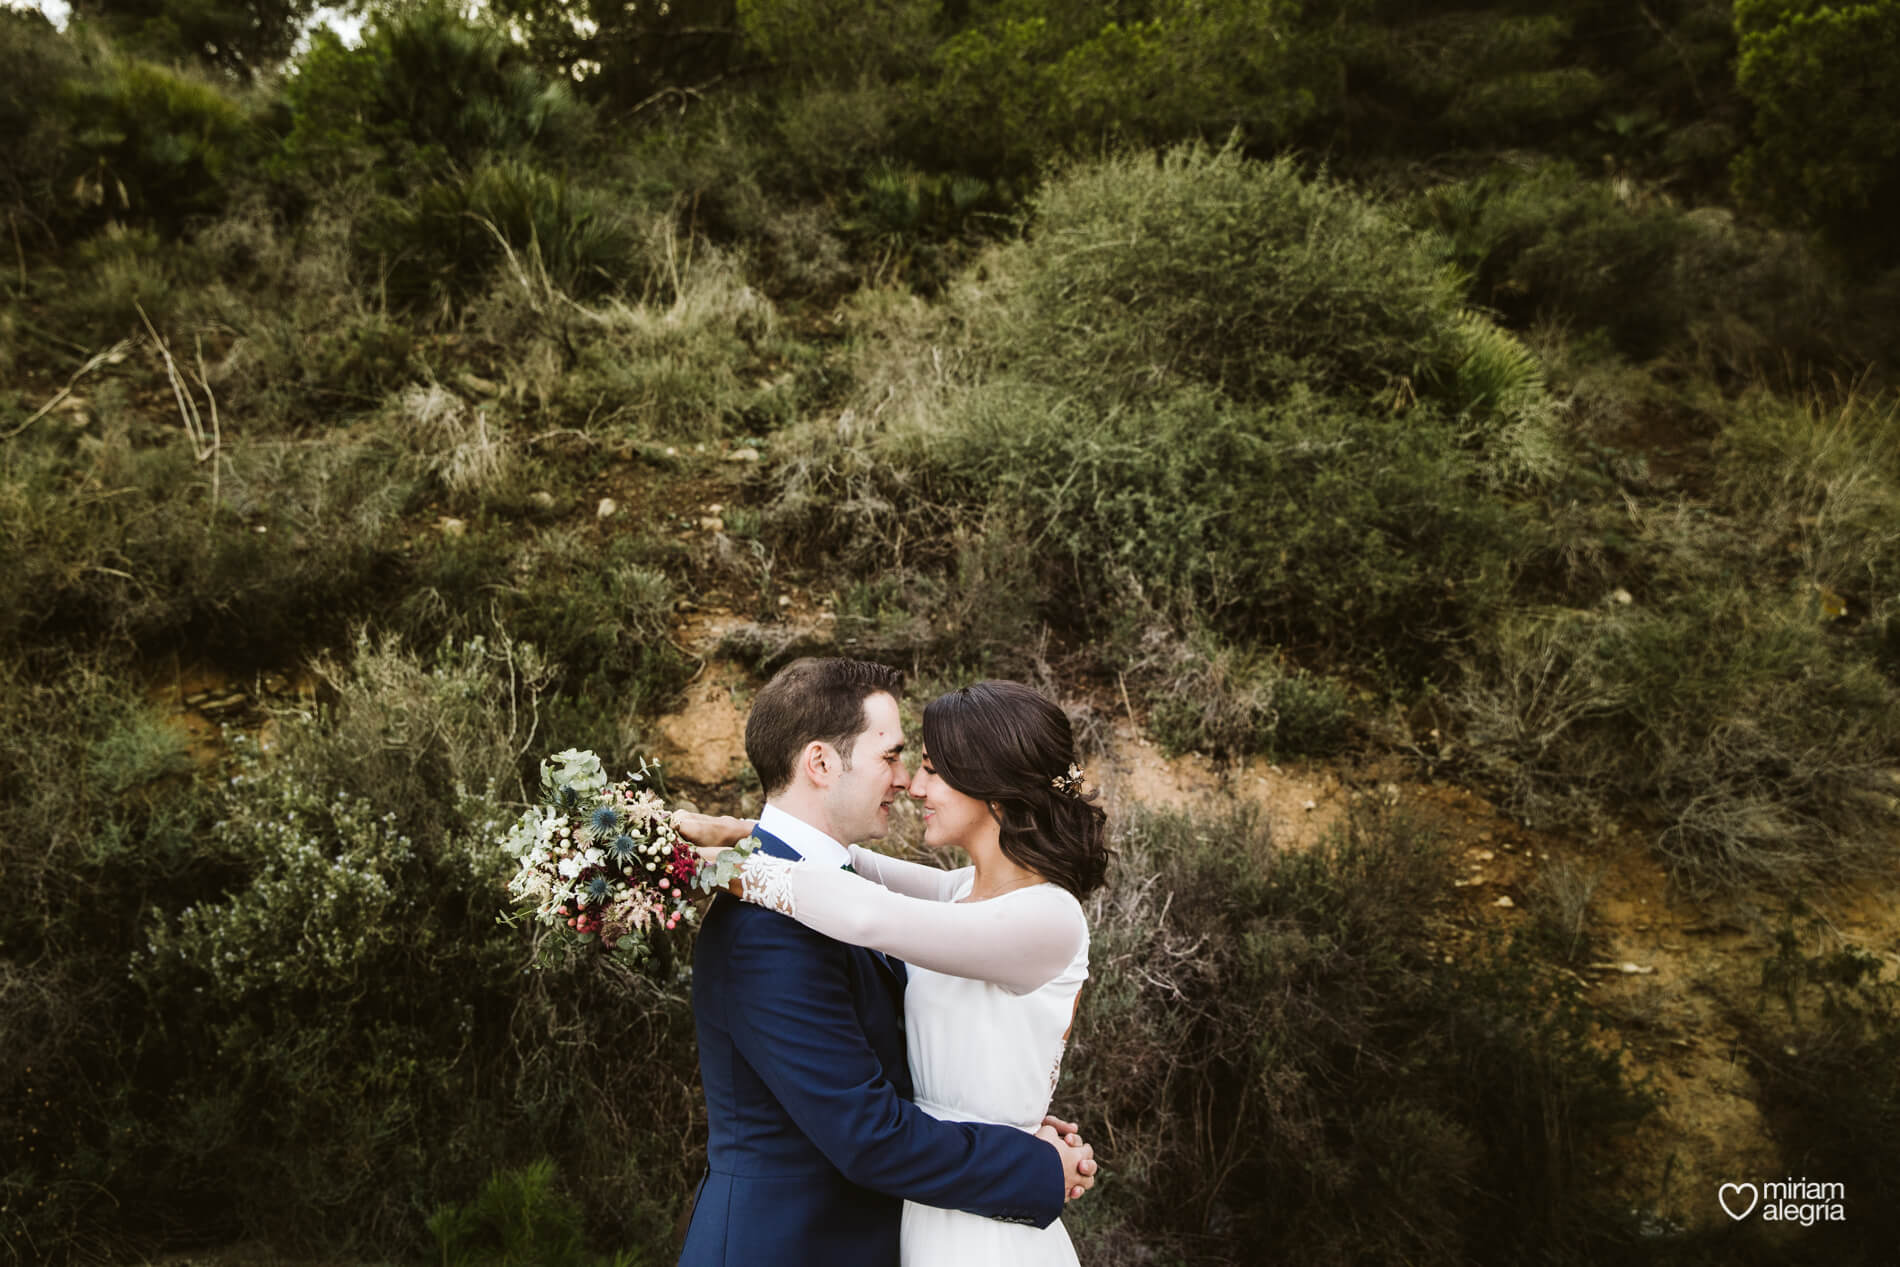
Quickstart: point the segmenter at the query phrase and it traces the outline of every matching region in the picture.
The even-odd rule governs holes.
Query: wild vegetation
[[[68,27],[0,8],[0,832],[0,1246],[13,1261],[97,1261],[252,1238],[280,1250],[379,1260],[664,1262],[703,1147],[682,959],[611,978],[576,964],[531,973],[523,931],[495,924],[502,864],[492,839],[546,751],[578,745],[631,761],[697,667],[673,639],[679,611],[715,601],[755,622],[729,644],[761,668],[813,648],[886,658],[925,685],[981,673],[1035,677],[1079,711],[1110,694],[1167,747],[1229,757],[1395,753],[1583,843],[1611,825],[1640,833],[1684,894],[1801,896],[1891,871],[1900,816],[1900,421],[1890,360],[1900,309],[1893,241],[1900,3],[1690,0],[1610,5],[986,0],[677,0],[672,5],[371,3],[355,38],[305,29],[302,0],[86,0]],[[1552,871],[1533,895],[1533,936],[1440,950],[1448,860],[1426,824],[1369,811],[1299,856],[1248,817],[1125,815],[1064,1096],[1113,1139],[1108,1176],[1072,1220],[1086,1262],[1237,1263],[1263,1245],[1307,1263],[1878,1262],[1892,1230],[1875,1213],[1777,1240],[1647,1223],[1617,1199],[1611,1138],[1655,1108],[1571,972],[1588,937],[1589,873]],[[1739,1021],[1782,1146],[1871,1194],[1891,1169],[1896,1021],[1880,960],[1791,930],[1763,980],[1788,1003]],[[190,743],[163,697],[189,671],[258,690],[215,743]],[[793,599],[833,611],[824,640],[783,617]]]

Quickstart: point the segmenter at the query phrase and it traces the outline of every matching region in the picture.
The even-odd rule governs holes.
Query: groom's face
[[[904,741],[898,703],[890,694],[875,693],[864,700],[865,727],[857,735],[851,749],[849,770],[841,769],[826,794],[827,815],[833,836],[843,842],[883,839],[889,829],[892,803],[906,790],[908,779],[902,756]]]

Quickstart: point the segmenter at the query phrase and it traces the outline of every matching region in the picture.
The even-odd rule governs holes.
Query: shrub
[[[129,216],[173,233],[190,218],[221,207],[228,184],[258,151],[260,137],[243,107],[211,84],[180,71],[117,55],[106,58],[97,76],[70,79],[62,86],[60,104],[74,136],[77,159],[83,163],[75,187],[93,222]]]
[[[1209,629],[1238,643],[1279,644],[1298,662],[1316,653],[1416,674],[1507,585],[1520,523],[1489,488],[1547,464],[1553,410],[1523,349],[1466,311],[1434,245],[1336,185],[1304,179],[1291,167],[1189,148],[1155,161],[1130,157],[1074,169],[1046,189],[1029,239],[990,254],[955,286],[943,317],[865,305],[885,333],[859,357],[859,398],[838,424],[799,436],[774,514],[780,532],[821,548],[877,552],[905,539],[913,562],[945,561],[930,545],[984,521],[1021,525],[1044,612],[1067,623],[1138,601],[1203,613]]]
[[[1443,243],[1410,230],[1369,201],[1326,179],[1308,179],[1287,159],[1266,164],[1245,161],[1236,151],[1185,147],[1154,158],[1134,155],[1073,167],[1040,193],[1032,236],[993,265],[1011,284],[1011,314],[990,331],[989,350],[1026,371],[1087,392],[1105,404],[1191,383],[1211,387],[1240,402],[1271,400],[1295,383],[1360,399],[1390,398],[1402,378],[1418,379],[1435,368],[1462,300],[1444,265]]]
[[[646,252],[653,266],[642,292],[583,309],[530,279],[512,276],[470,311],[469,323],[519,350],[510,376],[517,392],[538,402],[553,419],[598,436],[644,443],[658,439],[703,440],[743,427],[755,434],[774,428],[798,406],[797,375],[784,371],[811,359],[811,352],[780,332],[777,310],[751,283],[735,257],[701,243],[685,242],[662,220],[649,227]]]
[[[1824,620],[1843,622],[1877,638],[1900,613],[1900,409],[1893,400],[1849,390],[1842,398],[1790,401],[1759,391],[1742,400],[1721,433],[1716,474],[1727,500],[1749,518],[1753,535],[1796,565],[1795,576],[1814,587]]]
[[[570,187],[564,180],[517,160],[500,160],[381,203],[363,227],[360,250],[377,265],[386,294],[397,303],[443,317],[452,316],[502,268],[534,270],[563,291],[585,298],[616,290],[647,275],[638,236],[606,196]]]
[[[1534,821],[1551,821],[1571,792],[1600,805],[1640,806],[1655,817],[1657,848],[1680,882],[1701,889],[1764,881],[1783,885],[1816,877],[1836,879],[1885,864],[1895,817],[1889,771],[1900,748],[1900,692],[1859,654],[1831,643],[1808,600],[1755,595],[1711,585],[1676,596],[1664,606],[1519,617],[1500,622],[1462,689],[1468,751],[1487,778],[1512,790],[1514,804]]]
[[[1424,200],[1425,221],[1449,237],[1458,263],[1471,275],[1473,296],[1522,324],[1541,311],[1559,315],[1585,329],[1606,328],[1625,352],[1650,355],[1684,322],[1679,296],[1660,282],[1694,230],[1682,217],[1658,205],[1632,205],[1620,199],[1609,182],[1585,180],[1566,164],[1544,163],[1525,171],[1500,170],[1429,191]]]
[[[97,346],[143,333],[145,316],[160,325],[170,322],[180,301],[177,246],[164,242],[151,228],[133,227],[114,221],[70,251],[58,281],[48,288],[49,308],[57,315],[59,326]]]
[[[956,399],[936,431],[893,436],[877,494],[838,495],[861,522],[896,508],[921,519],[917,488],[941,505],[991,507],[1028,525],[1049,610],[1070,620],[1130,600],[1130,579],[1164,601],[1198,608],[1217,633],[1285,645],[1296,654],[1420,665],[1431,658],[1433,644],[1496,600],[1510,566],[1509,511],[1479,496],[1446,496],[1477,478],[1450,430],[1385,413],[1354,411],[1299,389],[1277,404],[1241,409],[1205,392],[1186,392],[1149,408],[1127,408],[1103,415],[1020,384],[999,383]],[[879,539],[859,528],[861,547]]]
[[[436,382],[414,385],[402,393],[400,405],[410,440],[426,470],[445,494],[452,498],[471,493],[481,495],[497,491],[512,475],[520,457],[503,423],[490,424],[486,408],[470,409],[466,402]]]
[[[1447,236],[1457,263],[1468,273],[1471,297],[1519,328],[1546,319],[1581,333],[1605,332],[1618,351],[1633,358],[1670,354],[1749,381],[1772,374],[1799,379],[1835,368],[1857,374],[1878,343],[1866,311],[1875,301],[1844,288],[1798,236],[1742,221],[1721,207],[1684,208],[1658,190],[1643,188],[1627,178],[1588,179],[1567,164],[1545,161],[1524,167],[1514,164],[1429,189],[1414,203],[1416,218]]]
[[[105,442],[78,442],[38,428],[8,445],[0,460],[0,527],[16,545],[0,568],[0,646],[138,644],[150,653],[191,642],[201,654],[227,656],[234,663],[280,663],[297,649],[341,634],[350,615],[373,603],[392,570],[394,520],[409,490],[392,476],[394,455],[364,443],[307,442],[227,444],[214,503],[212,464],[197,462],[182,437],[138,447],[129,439],[137,420],[116,382],[105,381],[94,398]],[[111,498],[76,497],[68,480],[105,479],[119,493]]]
[[[117,40],[157,60],[192,59],[247,81],[266,71],[288,55],[316,5],[315,0],[79,0],[74,7],[81,18],[96,21]]]
[[[243,198],[196,234],[186,255],[190,272],[210,278],[201,288],[173,296],[172,306],[180,316],[212,328],[207,347],[211,381],[227,414],[241,420],[247,435],[283,428],[301,432],[311,424],[365,413],[417,373],[418,333],[384,307],[350,241],[367,196],[357,187],[343,184],[290,219],[256,196]]]
[[[57,97],[62,83],[81,74],[82,64],[77,51],[40,12],[9,7],[0,10],[0,208],[4,208],[10,223],[28,243],[49,230],[49,221],[57,218],[65,192],[59,178],[69,168],[70,122],[62,112],[45,108]]]
[[[1182,641],[1164,624],[1154,624],[1144,629],[1139,652],[1130,657],[1137,681],[1151,702],[1147,728],[1172,751],[1198,750],[1224,756],[1260,752],[1279,758],[1329,755],[1338,751],[1346,740],[1349,706],[1345,690],[1336,682],[1283,663],[1275,656],[1238,648],[1204,634]]]
[[[1518,952],[1481,945],[1447,967],[1431,949],[1432,908],[1447,889],[1447,859],[1427,836],[1399,820],[1365,820],[1301,855],[1275,853],[1256,818],[1134,814],[1116,824],[1117,859],[1108,887],[1090,906],[1092,979],[1085,989],[1059,1102],[1083,1106],[1114,1145],[1112,1166],[1098,1191],[1073,1211],[1084,1261],[1127,1261],[1136,1254],[1208,1263],[1252,1262],[1261,1244],[1303,1264],[1508,1262],[1553,1243],[1554,1228],[1584,1244],[1619,1240],[1616,1217],[1590,1205],[1581,1180],[1590,1140],[1641,1115],[1647,1103],[1624,1082],[1617,1054],[1601,1050],[1582,990]]]
[[[658,1251],[670,1224],[669,1200],[686,1198],[695,1115],[688,1003],[676,980],[607,980],[591,962],[523,972],[535,953],[517,930],[497,924],[508,861],[497,844],[501,825],[523,798],[523,768],[543,747],[539,702],[548,674],[529,647],[476,639],[419,660],[390,642],[360,641],[349,663],[318,666],[336,703],[320,714],[283,717],[278,750],[264,760],[247,744],[203,851],[225,865],[230,880],[211,891],[155,893],[144,946],[129,964],[144,1001],[124,1018],[142,1056],[136,1069],[149,1164],[116,1176],[112,1188],[131,1209],[168,1208],[199,1236],[243,1234],[339,1254],[421,1249],[417,1212],[556,1148],[579,1176],[571,1190],[591,1216],[590,1236]],[[644,1069],[631,1100],[625,1070]],[[572,1229],[559,1212],[544,1228]]]
[[[797,80],[835,84],[887,80],[916,69],[928,58],[938,6],[928,0],[901,0],[868,8],[836,0],[738,0],[737,14],[748,48]]]
[[[150,707],[141,683],[104,658],[82,651],[56,660],[0,655],[0,867],[8,877],[9,900],[0,915],[0,1042],[9,1054],[0,1078],[0,1247],[16,1262],[111,1257],[127,1251],[125,1221],[146,1213],[121,1182],[150,1159],[137,1121],[142,1100],[127,1078],[138,1057],[125,1029],[138,1008],[124,969],[145,899],[156,889],[191,888],[207,880],[197,849],[209,830],[210,802],[189,774],[181,732]],[[101,1200],[101,1192],[122,1191],[123,1203]]]
[[[1491,141],[1533,137],[1592,114],[1607,95],[1606,84],[1587,68],[1573,66],[1509,74],[1471,86],[1458,93],[1446,108],[1444,119],[1456,132],[1475,139]]]
[[[402,187],[409,172],[440,176],[451,166],[464,169],[532,146],[544,160],[574,145],[585,135],[589,115],[564,84],[534,68],[500,28],[469,19],[446,3],[431,2],[401,7],[373,18],[358,48],[348,49],[333,33],[320,29],[284,89],[291,122],[282,147],[286,171],[320,187],[340,174],[375,165],[377,175]]]
[[[1886,70],[1900,55],[1900,3],[1888,0],[1842,6],[1815,0],[1744,0],[1734,9],[1739,51],[1736,88],[1752,108],[1754,141],[1733,166],[1738,192],[1791,223],[1820,230],[1854,257],[1889,264],[1897,258],[1888,227],[1900,206],[1900,181],[1894,174],[1900,156],[1900,96]]]
[[[1785,1025],[1756,1010],[1736,1017],[1745,1039],[1748,1067],[1760,1086],[1762,1108],[1777,1125],[1777,1141],[1791,1173],[1843,1184],[1848,1208],[1845,1222],[1815,1222],[1796,1242],[1803,1261],[1877,1264],[1900,1229],[1892,1208],[1857,1195],[1881,1189],[1900,1163],[1900,1011],[1900,989],[1879,954],[1826,932],[1818,919],[1803,934],[1791,922],[1778,934],[1776,954],[1763,963],[1762,987],[1780,993],[1789,1007]]]
[[[1312,114],[1331,67],[1301,38],[1291,6],[1240,1],[1197,5],[1164,2],[1123,6],[1108,20],[1089,6],[1026,7],[1000,4],[981,11],[932,49],[930,71],[914,82],[910,145],[940,166],[1005,178],[1024,176],[1055,157],[1098,151],[1104,144],[1159,145],[1194,139],[1217,140],[1233,132],[1260,149],[1275,148]]]
[[[434,1213],[428,1225],[444,1267],[473,1267],[482,1263],[503,1267],[582,1267],[597,1260],[585,1253],[584,1223],[579,1205],[556,1188],[553,1164],[544,1158],[517,1170],[497,1172],[468,1205],[446,1205]],[[602,1261],[612,1267],[635,1267],[646,1258],[636,1253],[623,1253]]]
[[[600,543],[577,531],[550,528],[525,540],[505,524],[486,524],[462,537],[445,537],[418,561],[415,576],[390,618],[417,639],[464,638],[500,629],[538,646],[550,664],[566,725],[585,725],[585,746],[603,750],[627,748],[643,719],[676,691],[685,678],[686,657],[669,640],[673,591],[650,541],[630,534],[616,534]]]

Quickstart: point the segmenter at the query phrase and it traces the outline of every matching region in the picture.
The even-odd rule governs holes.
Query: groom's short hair
[[[791,784],[798,756],[809,742],[822,741],[838,750],[848,769],[854,740],[866,725],[865,699],[881,692],[900,698],[903,680],[901,672],[883,664],[841,658],[802,658],[785,666],[760,690],[754,700],[745,729],[745,750],[769,798]]]

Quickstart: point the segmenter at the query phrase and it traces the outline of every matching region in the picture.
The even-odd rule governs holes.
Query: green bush
[[[1433,947],[1433,910],[1448,888],[1448,859],[1430,838],[1401,821],[1365,820],[1308,852],[1276,853],[1255,818],[1135,814],[1116,824],[1117,863],[1091,910],[1091,959],[1100,969],[1085,989],[1058,1102],[1085,1110],[1114,1148],[1104,1183],[1071,1213],[1085,1262],[1148,1256],[1209,1263],[1251,1262],[1262,1244],[1299,1263],[1511,1263],[1554,1246],[1553,1228],[1579,1243],[1576,1263],[1624,1238],[1616,1214],[1590,1204],[1584,1169],[1603,1134],[1640,1117],[1648,1105],[1625,1081],[1617,1053],[1600,1048],[1594,1017],[1579,987],[1517,952],[1479,944],[1447,966]]]
[[[1682,299],[1666,283],[1672,263],[1694,233],[1691,223],[1660,205],[1636,206],[1621,200],[1608,181],[1584,180],[1568,164],[1544,163],[1526,171],[1500,170],[1429,191],[1424,199],[1425,220],[1451,240],[1458,264],[1470,274],[1473,296],[1522,324],[1541,312],[1557,316],[1585,329],[1606,328],[1624,351],[1634,355],[1652,354],[1684,324]]]
[[[1168,748],[1176,752],[1196,750],[1224,756],[1258,752],[1279,758],[1329,755],[1340,750],[1346,740],[1350,708],[1345,690],[1334,681],[1282,663],[1277,657],[1238,649],[1205,635],[1180,641],[1164,626],[1150,626],[1132,666],[1150,703],[1148,728]]]
[[[812,352],[781,331],[777,309],[751,282],[737,258],[704,243],[683,241],[663,220],[650,228],[646,256],[654,264],[643,291],[582,312],[569,303],[542,303],[530,288],[511,280],[471,313],[471,322],[522,350],[510,374],[519,392],[536,400],[562,423],[641,445],[658,440],[702,440],[735,433],[757,435],[777,428],[802,402],[796,370],[813,360]]]
[[[1011,283],[1009,314],[988,334],[994,354],[1030,373],[1084,392],[1105,404],[1198,383],[1242,403],[1276,399],[1293,383],[1359,400],[1389,400],[1403,378],[1418,387],[1439,366],[1462,300],[1438,240],[1409,229],[1365,198],[1327,179],[1308,179],[1289,161],[1251,163],[1234,151],[1186,147],[1155,158],[1134,155],[1073,167],[1041,191],[1032,236],[997,260],[995,270]]]
[[[1900,613],[1900,407],[1892,400],[1851,392],[1839,400],[1790,401],[1759,391],[1739,401],[1720,437],[1716,475],[1727,500],[1746,516],[1757,539],[1783,550],[1785,574],[1813,586],[1822,617],[1878,639]]]
[[[0,1245],[15,1262],[110,1257],[127,1251],[126,1220],[150,1214],[126,1181],[151,1160],[140,1118],[144,1100],[131,1079],[138,1047],[127,1035],[139,1008],[125,971],[145,900],[155,890],[194,890],[215,873],[198,855],[213,813],[212,801],[188,772],[183,732],[148,703],[144,683],[100,656],[82,652],[53,659],[0,655],[0,863],[11,897],[0,914],[0,1043],[9,1054],[0,1077]],[[100,1193],[114,1191],[122,1197],[102,1204]]]
[[[213,337],[212,384],[226,413],[241,420],[246,433],[301,432],[314,423],[337,421],[370,411],[393,390],[421,375],[420,334],[381,300],[351,242],[366,195],[346,184],[289,218],[257,197],[244,198],[195,235],[186,256],[189,272],[210,279],[200,287],[173,294],[170,306],[195,324],[222,326],[229,339]]]
[[[1161,1],[1120,6],[1108,15],[1097,6],[1000,4],[974,9],[968,22],[931,49],[931,68],[908,86],[914,100],[909,145],[940,167],[1005,178],[1026,175],[1057,156],[1098,152],[1105,144],[1160,145],[1198,138],[1214,142],[1234,132],[1259,149],[1276,148],[1310,117],[1331,68],[1301,37],[1292,6],[1237,0],[1209,5]]]
[[[748,48],[796,80],[838,84],[887,81],[919,68],[928,56],[940,7],[934,0],[904,0],[867,7],[841,0],[737,0],[737,16]]]
[[[1592,114],[1606,94],[1606,87],[1596,74],[1581,66],[1509,74],[1465,89],[1452,100],[1445,113],[1446,123],[1467,136],[1492,140],[1529,137]]]
[[[73,9],[81,20],[94,21],[120,43],[158,61],[192,60],[247,82],[271,69],[290,53],[317,0],[78,0]]]
[[[129,226],[115,220],[68,251],[62,271],[46,288],[49,309],[56,315],[59,327],[86,340],[88,346],[100,346],[143,334],[145,318],[162,325],[169,323],[180,301],[179,249],[150,228]]]
[[[1879,300],[1839,283],[1800,237],[1747,222],[1718,207],[1686,208],[1627,179],[1588,179],[1566,163],[1543,161],[1522,169],[1514,164],[1426,190],[1414,203],[1415,217],[1449,239],[1456,262],[1468,274],[1471,297],[1518,329],[1542,321],[1588,337],[1600,330],[1623,356],[1691,360],[1720,376],[1746,382],[1770,375],[1799,382],[1834,369],[1856,374],[1876,354]]]
[[[280,663],[299,649],[341,636],[352,613],[365,612],[394,573],[396,518],[409,492],[408,482],[394,478],[395,456],[373,444],[314,441],[230,443],[221,451],[215,503],[212,461],[197,462],[179,430],[144,446],[130,438],[142,421],[128,405],[122,384],[106,379],[93,397],[102,437],[39,428],[7,445],[0,455],[0,528],[15,545],[0,565],[0,647],[134,643],[151,652],[186,645],[237,664]],[[110,498],[75,497],[71,481],[92,478],[118,491]]]
[[[580,1267],[600,1261],[604,1267],[636,1267],[647,1258],[637,1253],[624,1253],[598,1260],[585,1252],[584,1222],[579,1204],[556,1189],[553,1163],[543,1158],[522,1168],[496,1173],[468,1205],[445,1205],[430,1218],[428,1226],[435,1239],[442,1267]]]
[[[243,106],[206,81],[144,61],[115,55],[105,59],[96,76],[67,79],[61,89],[60,106],[73,136],[76,170],[67,175],[91,222],[130,217],[174,233],[190,218],[216,210],[223,204],[229,185],[260,150],[261,135]]]
[[[1706,583],[1655,605],[1523,616],[1498,622],[1463,689],[1467,750],[1488,779],[1511,790],[1518,808],[1534,821],[1554,822],[1569,793],[1649,817],[1659,851],[1680,882],[1703,889],[1763,881],[1784,885],[1814,878],[1837,879],[1886,865],[1895,819],[1890,771],[1900,751],[1900,691],[1853,648],[1832,642],[1810,597],[1751,594]]]
[[[285,173],[321,186],[342,174],[374,167],[374,175],[398,192],[423,177],[443,175],[447,167],[471,168],[486,159],[533,149],[543,161],[574,147],[588,132],[589,114],[562,82],[534,68],[501,28],[470,19],[445,2],[402,6],[373,18],[354,50],[328,30],[318,31],[283,89],[291,123],[281,146]]]
[[[1854,257],[1885,264],[1898,258],[1889,226],[1900,209],[1900,95],[1888,70],[1900,56],[1900,3],[1889,0],[1840,5],[1821,0],[1743,0],[1734,7],[1739,48],[1737,90],[1752,108],[1754,140],[1734,164],[1737,192],[1791,223],[1820,230]]]
[[[1654,99],[1652,94],[1607,78],[1613,71],[1628,75],[1634,52],[1625,30],[1601,22],[1589,9],[1548,12],[1549,7],[1467,7],[1372,4],[1313,39],[1325,39],[1342,63],[1341,77],[1324,99],[1332,124],[1349,131],[1352,152],[1404,157],[1526,143],[1561,153],[1596,150],[1599,140],[1588,126],[1605,102]]]
[[[1762,1106],[1780,1125],[1776,1138],[1792,1174],[1845,1185],[1846,1220],[1817,1222],[1800,1237],[1801,1262],[1877,1264],[1900,1231],[1893,1209],[1858,1195],[1879,1190],[1900,1163],[1900,990],[1881,955],[1866,947],[1845,942],[1819,919],[1802,934],[1791,923],[1778,934],[1776,954],[1763,963],[1762,989],[1780,994],[1789,1009],[1785,1024],[1758,1009],[1737,1017],[1744,1036],[1749,1069],[1760,1085]]]
[[[1428,671],[1441,643],[1489,610],[1508,585],[1524,524],[1492,489],[1547,465],[1553,414],[1534,361],[1512,339],[1466,312],[1437,246],[1333,183],[1305,180],[1291,167],[1190,148],[1156,161],[1130,157],[1074,169],[1044,191],[1029,239],[989,254],[951,290],[947,313],[934,317],[873,299],[861,309],[880,332],[859,357],[860,403],[836,427],[814,428],[795,441],[774,515],[779,532],[804,544],[865,559],[906,539],[913,563],[944,565],[954,529],[1019,524],[1045,614],[1076,625],[1132,604],[1199,613],[1210,630],[1241,645],[1280,645],[1298,664],[1318,656],[1404,674]]]
[[[123,1073],[139,1096],[144,1165],[111,1176],[127,1220],[150,1228],[148,1210],[168,1210],[200,1236],[244,1236],[341,1255],[422,1250],[419,1211],[476,1188],[493,1173],[559,1150],[591,1238],[661,1252],[677,1202],[690,1194],[696,1111],[688,999],[673,978],[610,980],[589,962],[526,971],[535,954],[522,931],[497,924],[509,861],[497,844],[502,824],[524,797],[523,771],[546,744],[539,705],[549,677],[530,647],[474,639],[419,661],[390,642],[360,641],[349,663],[317,666],[334,704],[316,715],[284,716],[272,754],[241,743],[236,776],[220,799],[217,827],[196,848],[224,871],[221,885],[153,891],[143,941],[129,965],[141,1002],[119,1013],[124,1047],[140,1055]],[[480,1250],[481,1203],[461,1225],[466,1252]],[[543,1205],[541,1228],[571,1234],[572,1219]]]
[[[618,533],[599,542],[578,531],[550,528],[526,538],[506,523],[491,522],[474,526],[465,537],[444,537],[417,560],[414,576],[388,618],[418,641],[472,636],[500,629],[537,646],[547,658],[560,701],[551,706],[587,729],[584,745],[603,750],[632,746],[624,740],[684,682],[686,659],[670,639],[673,585],[657,565],[669,557],[646,538]]]
[[[398,305],[445,317],[452,316],[501,269],[540,277],[575,297],[588,298],[645,280],[649,267],[641,254],[642,240],[607,195],[571,187],[566,181],[519,160],[506,159],[430,184],[399,198],[384,199],[364,223],[359,248],[380,278],[380,289]]]
[[[59,178],[69,169],[70,123],[63,112],[47,109],[47,103],[57,98],[62,83],[82,73],[82,63],[77,51],[40,12],[9,7],[0,9],[0,206],[26,242],[43,239],[51,221],[62,218],[61,205],[67,192]]]

